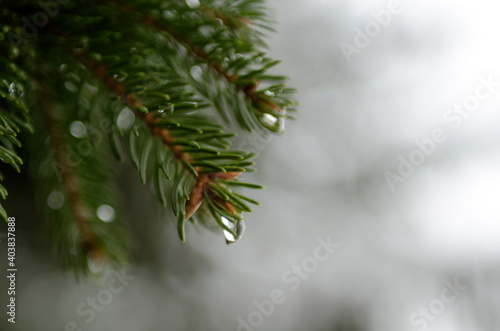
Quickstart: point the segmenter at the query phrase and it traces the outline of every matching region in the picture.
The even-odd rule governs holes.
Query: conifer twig
[[[230,83],[234,85],[236,89],[243,92],[245,96],[246,96],[260,113],[267,113],[258,106],[263,105],[272,108],[278,114],[283,116],[284,112],[278,105],[271,101],[267,100],[257,93],[257,89],[260,82],[255,78],[252,83],[244,85],[236,84],[240,79],[238,75],[228,72],[225,67],[216,61],[210,61],[209,56],[201,49],[193,45],[188,39],[177,32],[170,26],[163,22],[158,21],[157,19],[150,15],[144,14],[139,12],[130,4],[122,4],[121,2],[113,0],[108,0],[121,7],[124,12],[132,12],[142,17],[142,22],[146,25],[158,30],[165,32],[171,36],[175,40],[187,48],[194,57],[204,62],[212,68],[218,75],[222,77]]]
[[[77,56],[83,62],[93,71],[94,71],[110,90],[117,94],[125,103],[133,109],[138,109],[145,105],[139,101],[133,93],[126,93],[126,87],[114,78],[107,75],[108,70],[104,65],[100,64],[94,59],[86,59],[85,52],[80,52]],[[191,192],[188,200],[186,204],[186,213],[185,220],[189,219],[197,210],[201,204],[203,199],[203,194],[210,182],[215,179],[232,180],[241,174],[241,172],[228,172],[224,173],[199,174],[195,185]],[[168,129],[154,125],[159,119],[155,117],[153,113],[146,114],[136,111],[136,113],[147,125],[152,134],[160,139],[169,149],[179,161],[183,160],[190,164],[194,163],[193,159],[189,153],[183,152],[180,145],[174,145],[175,140],[170,133]],[[234,214],[233,208],[229,205],[228,211]],[[200,172],[200,167],[192,166],[196,171]],[[189,170],[185,164],[181,162],[184,167]]]
[[[220,12],[217,10],[213,8],[207,6],[201,3],[200,8],[201,10],[204,15],[210,18],[217,19],[221,20],[224,24],[232,28],[237,29],[239,28],[234,22],[233,20],[238,20],[242,22],[246,25],[248,25],[252,24],[251,20],[244,16],[237,16],[233,17],[225,13]]]
[[[55,159],[59,170],[59,174],[65,189],[68,200],[68,204],[73,215],[78,232],[83,243],[84,248],[94,259],[99,260],[103,259],[104,253],[95,240],[95,235],[89,224],[87,208],[81,196],[79,180],[73,169],[68,163],[69,156],[64,147],[68,145],[65,141],[64,135],[56,115],[55,115],[50,96],[50,89],[42,83],[39,88],[40,92],[40,103],[47,127],[50,143],[54,152]]]

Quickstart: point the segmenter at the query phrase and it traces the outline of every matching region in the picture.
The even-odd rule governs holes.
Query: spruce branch
[[[200,222],[221,228],[228,243],[238,241],[244,230],[242,214],[251,211],[249,205],[258,203],[240,192],[240,188],[263,188],[239,180],[241,173],[253,171],[252,152],[231,149],[230,138],[234,137],[235,124],[243,129],[259,133],[282,132],[284,121],[294,109],[293,90],[285,86],[286,77],[267,73],[279,62],[265,56],[265,32],[272,30],[264,0],[206,1],[198,5],[179,0],[161,2],[150,0],[101,0],[88,3],[68,2],[57,7],[44,26],[40,26],[40,5],[34,0],[19,0],[0,5],[0,106],[0,160],[21,171],[22,161],[17,154],[23,140],[19,136],[34,129],[36,136],[23,135],[29,155],[29,167],[37,187],[36,198],[47,219],[53,247],[66,265],[85,272],[101,260],[122,264],[127,260],[128,234],[124,227],[114,177],[117,164],[112,155],[121,162],[127,157],[136,168],[141,182],[149,185],[161,202],[175,216],[180,237],[184,241],[187,221]],[[75,148],[87,148],[77,153],[77,162],[73,163]],[[6,198],[6,191],[0,184],[0,197]],[[27,33],[24,23],[36,27]],[[0,206],[0,217],[7,215]]]

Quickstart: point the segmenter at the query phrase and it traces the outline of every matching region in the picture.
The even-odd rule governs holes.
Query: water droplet
[[[235,54],[235,59],[243,58],[245,56],[242,54],[239,53]]]
[[[190,71],[191,76],[196,80],[200,80],[201,77],[203,72],[201,68],[198,66],[193,66]]]
[[[131,127],[135,120],[135,116],[133,112],[129,107],[125,107],[120,113],[117,119],[117,124],[120,130],[125,131],[126,131]]]
[[[206,25],[202,25],[204,26],[200,26],[199,31],[200,34],[205,37],[208,37],[212,35],[214,31],[212,27],[213,26]]]
[[[257,63],[261,63],[263,61],[263,57],[259,57],[255,60]]]
[[[166,10],[162,12],[163,16],[167,19],[173,19],[177,17],[175,16],[177,16],[175,11],[170,10]]]
[[[267,90],[264,92],[267,96],[275,96],[275,93],[271,91]]]
[[[9,90],[8,88],[9,93],[12,97],[16,97],[18,93],[18,90],[15,84],[13,83],[12,82],[9,86]]]
[[[211,43],[212,44],[207,44],[204,48],[207,53],[209,53],[213,51],[217,46],[217,44]]]
[[[234,231],[235,231],[237,235],[236,237],[230,232],[226,230],[223,230],[224,237],[226,238],[226,242],[228,245],[237,242],[242,236],[245,230],[245,224],[243,220],[237,222],[236,224],[231,222],[224,217],[221,217],[223,223]]]
[[[88,84],[86,87],[89,91],[89,92],[96,93],[99,91],[97,86]],[[90,105],[90,101],[87,100],[87,104]]]
[[[60,68],[59,68],[61,72],[62,72],[66,71],[67,67],[67,65],[65,64],[61,64]]]
[[[200,6],[200,4],[199,0],[186,0],[187,5],[191,8],[196,8]]]
[[[18,47],[11,47],[11,52],[10,52],[12,57],[15,58],[16,58],[20,55],[20,51]]]
[[[23,87],[19,85],[15,85],[14,83],[11,83],[9,87],[9,94],[13,97],[21,97],[24,95],[24,91]]]
[[[265,115],[264,113],[263,119],[266,123],[272,126],[272,125],[277,124],[275,123],[279,120],[274,116],[266,113]]]
[[[77,86],[70,82],[65,82],[65,87],[69,90],[73,92],[77,92],[78,90]]]
[[[89,253],[87,257],[88,267],[91,272],[95,274],[99,273],[103,270],[104,266],[104,262],[101,258],[97,257],[98,258],[94,257],[94,254],[90,253]]]
[[[74,137],[78,138],[82,138],[86,136],[87,134],[87,130],[85,125],[80,121],[75,121],[71,123],[70,128],[70,132]]]
[[[131,54],[132,53],[135,53],[139,50],[137,48],[133,47],[130,49]]]
[[[47,199],[47,202],[50,208],[54,210],[58,210],[58,209],[62,208],[63,205],[65,201],[65,198],[62,192],[55,190],[50,193]]]
[[[114,220],[115,216],[115,211],[111,206],[107,205],[102,205],[98,207],[97,212],[97,216],[104,222],[111,222]]]
[[[157,111],[157,112],[163,116],[167,116],[173,113],[174,109],[174,105],[172,104],[168,104],[170,105],[165,106]]]
[[[125,76],[122,72],[121,74],[117,74],[113,75],[113,78],[117,81],[119,82],[123,82],[125,80],[126,76],[126,74]]]
[[[277,117],[270,114],[265,113],[264,115],[259,118],[262,124],[269,128],[275,132],[281,133],[284,131],[285,127],[285,121],[283,117]]]

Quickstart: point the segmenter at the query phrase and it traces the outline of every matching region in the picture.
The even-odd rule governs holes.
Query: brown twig
[[[40,84],[40,102],[49,136],[50,143],[54,152],[59,171],[66,193],[68,203],[85,250],[95,259],[101,261],[105,255],[101,247],[97,244],[95,235],[89,223],[88,212],[86,205],[81,196],[80,191],[81,187],[77,176],[68,161],[69,155],[65,147],[67,144],[64,137],[63,130],[60,125],[52,105],[51,91],[44,84]]]

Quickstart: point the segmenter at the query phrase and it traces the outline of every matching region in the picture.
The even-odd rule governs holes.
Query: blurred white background
[[[18,330],[64,330],[68,322],[73,321],[84,331],[230,330],[345,331],[489,331],[500,330],[500,129],[500,86],[457,128],[442,117],[454,106],[473,96],[482,76],[500,82],[500,4],[494,1],[422,0],[400,0],[401,9],[370,43],[347,61],[339,45],[344,42],[354,45],[355,32],[375,20],[372,13],[387,9],[392,0],[268,0],[279,22],[278,33],[270,37],[271,55],[284,60],[277,70],[292,76],[291,84],[300,90],[301,111],[297,121],[289,122],[286,136],[255,144],[255,149],[262,150],[257,162],[259,172],[246,178],[266,185],[266,190],[249,193],[263,204],[246,217],[247,230],[242,240],[228,248],[220,235],[189,227],[187,244],[179,243],[173,222],[160,223],[157,203],[134,175],[123,174],[133,194],[128,198],[135,211],[133,218],[139,248],[138,265],[126,272],[134,277],[89,324],[75,309],[108,285],[83,279],[78,285],[71,274],[63,274],[57,262],[19,245]],[[393,193],[384,176],[387,170],[398,175],[399,156],[406,158],[418,148],[414,140],[429,139],[435,128],[442,128],[447,137],[404,182],[396,184]],[[313,254],[318,245],[317,238],[329,238],[341,246],[304,279],[296,291],[281,276]],[[269,300],[272,290],[281,290],[286,298],[269,316],[264,316],[257,326],[240,326],[239,316],[246,322],[257,309],[253,301]],[[465,286],[453,300],[442,301],[447,281]],[[3,317],[0,327],[9,329]],[[430,310],[425,319],[423,308]]]

